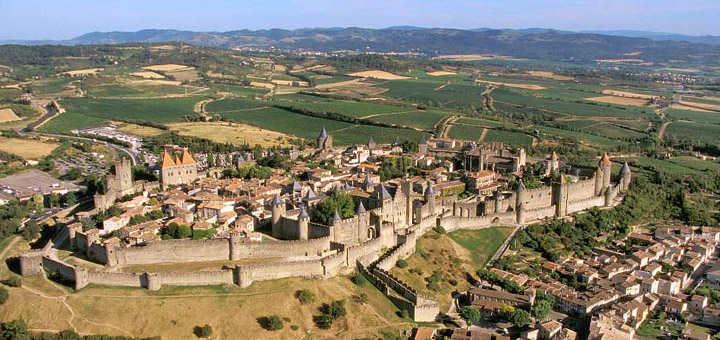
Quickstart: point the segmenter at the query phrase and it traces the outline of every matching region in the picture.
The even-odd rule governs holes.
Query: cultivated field
[[[34,159],[36,160],[44,157],[50,154],[53,150],[59,146],[59,144],[51,142],[21,138],[8,138],[0,137],[0,151],[2,151],[20,156],[26,159]]]
[[[584,98],[587,100],[606,103],[615,104],[635,106],[644,107],[642,106],[647,106],[648,102],[646,99],[632,98],[627,97],[609,96],[601,96],[597,97]]]
[[[118,122],[110,122],[115,126],[116,130],[129,134],[142,137],[150,137],[159,135],[167,132],[168,131],[156,128],[147,126],[128,123]]]
[[[103,68],[92,68],[90,69],[84,69],[69,71],[62,73],[63,74],[71,76],[75,76],[90,75],[95,74],[104,70]]]
[[[149,71],[144,71],[140,72],[136,72],[130,73],[130,75],[148,79],[162,79],[166,78],[162,75],[155,72]]]
[[[546,78],[556,80],[570,80],[574,79],[573,77],[558,75],[552,72],[546,71],[527,71],[526,73],[531,75],[532,76]]]
[[[297,84],[297,86],[303,87],[307,87],[309,86],[308,82],[304,81],[283,80],[271,80],[271,83],[278,85],[292,86],[294,85],[293,83]]]
[[[8,108],[3,108],[5,109],[0,109],[0,123],[10,122],[20,120],[23,118],[18,117],[13,110],[14,109]]]
[[[175,71],[189,69],[194,69],[193,67],[184,65],[176,64],[160,64],[158,65],[154,65],[143,67],[143,69],[153,71]]]
[[[614,96],[633,98],[643,99],[647,100],[655,98],[657,98],[657,96],[652,95],[635,93],[631,92],[622,91],[606,89],[601,92],[604,94]]]
[[[518,88],[524,89],[535,90],[542,90],[548,88],[546,87],[534,84],[510,83],[508,82],[501,82],[485,80],[481,79],[477,79],[476,82],[486,84],[498,86],[502,86]]]
[[[377,70],[372,70],[368,71],[357,72],[346,74],[349,76],[357,77],[372,78],[386,80],[390,80],[409,79],[409,77],[402,76],[394,74],[389,72]]]
[[[688,107],[690,106],[708,110],[713,111],[719,111],[720,113],[720,105],[714,104],[686,101],[680,101],[680,104],[685,105],[683,106]]]
[[[182,135],[204,138],[220,143],[229,143],[237,145],[247,144],[252,145],[258,144],[263,147],[278,146],[285,146],[294,137],[285,134],[244,124],[228,122],[209,122],[205,123],[197,122],[191,123],[175,123],[169,125],[170,129],[177,132]]]
[[[454,75],[458,74],[456,72],[442,71],[433,71],[426,74],[433,76],[441,76]]]

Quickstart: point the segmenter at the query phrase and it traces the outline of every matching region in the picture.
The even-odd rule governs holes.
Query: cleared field
[[[623,97],[632,98],[645,99],[647,100],[652,99],[658,97],[653,95],[643,94],[636,93],[616,90],[607,89],[602,91],[602,93],[607,95]]]
[[[83,69],[70,71],[64,72],[61,74],[72,76],[90,75],[95,74],[104,70],[103,68],[93,68],[89,69]]]
[[[499,127],[512,127],[516,125],[509,122],[504,122],[485,119],[465,117],[462,117],[455,121],[453,125],[459,124],[468,125],[474,125],[484,127],[494,128]]]
[[[695,106],[690,106],[682,104],[672,104],[671,107],[675,109],[685,110],[689,111],[700,112],[707,112],[711,113],[715,112],[713,111]]]
[[[188,69],[194,69],[194,67],[184,65],[176,64],[160,64],[156,65],[152,65],[144,67],[143,68],[143,69],[153,71],[174,71]]]
[[[705,109],[715,111],[720,111],[720,105],[716,104],[704,103],[698,102],[684,101],[680,101],[680,104],[687,106],[691,106],[698,107],[702,109]]]
[[[285,80],[278,80],[274,79],[276,80],[271,80],[271,83],[278,85],[293,86],[298,85],[296,86],[304,87],[308,87],[309,83],[305,81]]]
[[[145,71],[141,72],[136,72],[130,73],[130,75],[147,79],[162,79],[166,78],[162,75],[155,72],[149,71]]]
[[[40,159],[50,154],[53,150],[59,146],[59,144],[51,142],[20,138],[10,138],[0,137],[0,150],[9,153],[28,159]]]
[[[636,106],[643,107],[648,105],[648,101],[644,99],[613,96],[601,96],[597,97],[593,97],[585,98],[587,100],[606,103],[623,105]]]
[[[409,79],[409,77],[402,76],[394,74],[389,72],[378,70],[368,70],[370,71],[365,71],[350,73],[346,75],[356,77],[373,78],[377,79],[390,80]]]
[[[470,252],[473,265],[477,268],[484,267],[493,255],[499,248],[512,231],[513,227],[494,227],[490,228],[477,230],[457,230],[447,234],[451,239]]]
[[[459,61],[476,61],[480,60],[501,59],[514,60],[511,56],[506,56],[490,54],[456,54],[454,55],[442,55],[437,57],[437,59],[443,59]]]
[[[150,137],[159,135],[167,132],[168,131],[156,128],[147,126],[128,123],[118,122],[111,122],[116,128],[119,131],[133,135],[143,137]]]
[[[160,336],[164,339],[178,339],[183,340],[198,339],[193,333],[194,326],[209,324],[213,327],[213,337],[220,339],[297,339],[312,333],[313,339],[354,339],[385,329],[409,328],[410,324],[396,316],[397,309],[377,290],[369,285],[357,287],[344,277],[322,280],[288,279],[255,283],[251,287],[243,289],[233,286],[187,287],[167,287],[155,292],[137,289],[89,286],[78,292],[71,293],[64,287],[33,277],[22,283],[28,288],[10,288],[10,298],[0,314],[2,321],[23,317],[31,328],[55,330],[71,329],[71,323],[79,332],[140,337]],[[315,326],[313,319],[321,305],[339,299],[346,299],[347,315],[335,322],[330,330],[322,330]],[[262,326],[262,319],[271,315],[278,315],[289,320],[280,331],[267,331]],[[299,289],[309,289],[317,296],[313,303],[302,306],[293,294]],[[366,293],[369,299],[365,305],[354,301],[353,296]]]
[[[254,81],[250,83],[251,86],[261,88],[269,89],[271,90],[275,88],[275,84],[271,83],[259,82],[256,82]]]
[[[211,83],[210,85],[211,89],[222,92],[226,92],[245,97],[255,98],[256,97],[261,97],[270,92],[266,89],[262,88],[258,88],[246,86],[232,85],[216,83]]]
[[[220,143],[229,143],[237,145],[242,145],[246,143],[250,145],[260,144],[262,147],[279,146],[285,146],[294,137],[285,134],[248,125],[228,122],[229,123],[199,122],[193,122],[191,123],[175,123],[169,125],[170,129],[177,132],[181,135],[205,138]]]
[[[200,79],[198,72],[193,68],[188,68],[190,69],[185,69],[173,71],[167,71],[166,73],[170,76],[179,81],[183,82],[187,81],[188,82],[192,82]]]
[[[442,71],[432,71],[434,72],[429,72],[426,74],[433,76],[441,76],[454,75],[458,74],[456,72]]]
[[[525,89],[536,90],[540,90],[547,89],[547,87],[539,85],[533,84],[512,83],[508,82],[502,82],[492,81],[480,79],[476,79],[476,82],[479,83],[487,84],[491,85],[511,87]]]
[[[18,116],[15,113],[12,108],[3,108],[5,109],[0,109],[0,123],[10,122],[19,120],[23,119]]]
[[[546,78],[556,80],[570,80],[574,79],[573,77],[558,75],[552,72],[546,71],[527,71],[526,73],[531,75],[532,76]]]

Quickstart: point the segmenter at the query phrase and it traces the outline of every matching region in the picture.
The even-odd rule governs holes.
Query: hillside
[[[658,41],[646,38],[590,33],[576,33],[542,29],[514,30],[499,30],[487,29],[467,30],[436,28],[425,29],[401,26],[382,29],[348,28],[316,28],[289,30],[278,29],[260,30],[244,30],[221,32],[201,32],[151,29],[134,32],[93,32],[69,40],[59,41],[10,41],[5,43],[30,44],[60,44],[65,45],[88,44],[117,44],[134,42],[149,43],[176,41],[189,43],[194,45],[227,48],[266,48],[273,47],[283,49],[324,51],[329,52],[342,50],[388,52],[418,52],[433,56],[439,54],[495,54],[530,59],[575,62],[587,62],[599,59],[627,59],[628,55],[645,62],[667,62],[671,60],[680,60],[697,63],[707,63],[720,57],[720,46],[682,41]]]

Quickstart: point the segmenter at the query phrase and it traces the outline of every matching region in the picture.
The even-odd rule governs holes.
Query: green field
[[[249,87],[237,85],[232,85],[216,83],[211,83],[210,86],[212,90],[232,93],[239,96],[246,97],[250,98],[261,97],[269,93],[270,90],[253,87]]]
[[[381,87],[389,89],[381,95],[413,102],[434,107],[441,107],[461,109],[482,108],[482,93],[486,90],[485,86],[475,85],[468,81],[457,81],[440,88],[445,84],[445,80],[433,78],[418,80],[394,80],[383,83]]]
[[[373,121],[381,122],[391,124],[408,126],[428,130],[432,130],[435,125],[443,118],[450,115],[454,115],[452,113],[436,111],[415,111],[411,112],[393,114],[389,114],[368,118]]]
[[[413,141],[419,141],[422,137],[429,138],[429,134],[407,129],[389,128],[355,124],[293,113],[279,108],[269,107],[260,107],[255,109],[218,112],[222,117],[229,120],[250,124],[262,128],[305,138],[316,138],[323,125],[333,137],[334,145],[365,144],[371,135],[377,143],[389,143],[394,141],[396,137]]]
[[[533,137],[523,133],[517,132],[513,132],[498,130],[488,130],[485,138],[482,142],[500,142],[511,145],[516,146],[521,146],[528,147],[532,146]]]
[[[706,112],[700,112],[683,110],[673,109],[666,109],[664,112],[669,118],[695,121],[695,122],[720,124],[720,113]]]
[[[695,142],[715,144],[716,145],[720,145],[720,125],[712,124],[707,124],[688,122],[672,122],[667,128],[664,138],[671,140],[691,141]]]
[[[186,90],[184,86],[167,85],[163,84],[159,85],[149,85],[137,84],[129,85],[108,84],[104,85],[92,86],[88,89],[88,96],[95,97],[154,97],[172,94],[183,94]],[[192,87],[187,89],[188,92],[196,90],[196,88]]]
[[[57,116],[39,128],[38,130],[42,132],[60,134],[69,132],[75,129],[81,129],[89,127],[101,125],[108,121],[105,119],[88,116],[73,112],[66,112]]]
[[[641,139],[646,137],[649,135],[620,126],[615,125],[614,122],[591,120],[568,120],[555,122],[557,126],[563,129],[578,131],[609,138],[611,139],[630,140]],[[636,126],[643,126],[647,127],[647,123],[639,122],[642,124]]]
[[[555,137],[565,138],[572,142],[574,141],[578,142],[583,141],[589,146],[603,150],[611,150],[621,146],[626,145],[626,143],[621,141],[611,139],[580,132],[565,130],[557,128],[542,126],[533,126],[532,129],[537,130],[542,133]]]
[[[493,227],[489,228],[476,230],[457,230],[447,234],[448,236],[459,245],[471,252],[471,256],[473,264],[476,268],[482,268],[490,259],[499,248],[512,231],[513,227]]]
[[[463,124],[479,126],[492,128],[499,127],[515,127],[516,125],[510,122],[504,122],[478,118],[463,117],[456,120],[454,124]]]
[[[291,106],[294,108],[317,112],[322,112],[335,113],[353,117],[364,117],[373,115],[393,113],[404,112],[410,112],[417,111],[416,109],[408,107],[401,107],[383,104],[365,102],[347,101],[334,101],[332,102],[297,102],[279,103],[280,105],[287,106]]]
[[[463,125],[452,125],[448,137],[458,139],[474,141],[478,141],[481,136],[482,132],[484,128],[480,127]]]

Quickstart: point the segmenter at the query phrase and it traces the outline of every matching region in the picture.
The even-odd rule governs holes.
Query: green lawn
[[[499,248],[512,231],[513,227],[493,227],[489,228],[476,230],[457,230],[447,234],[453,241],[471,252],[472,261],[474,266],[478,268],[484,267],[490,259]]]

